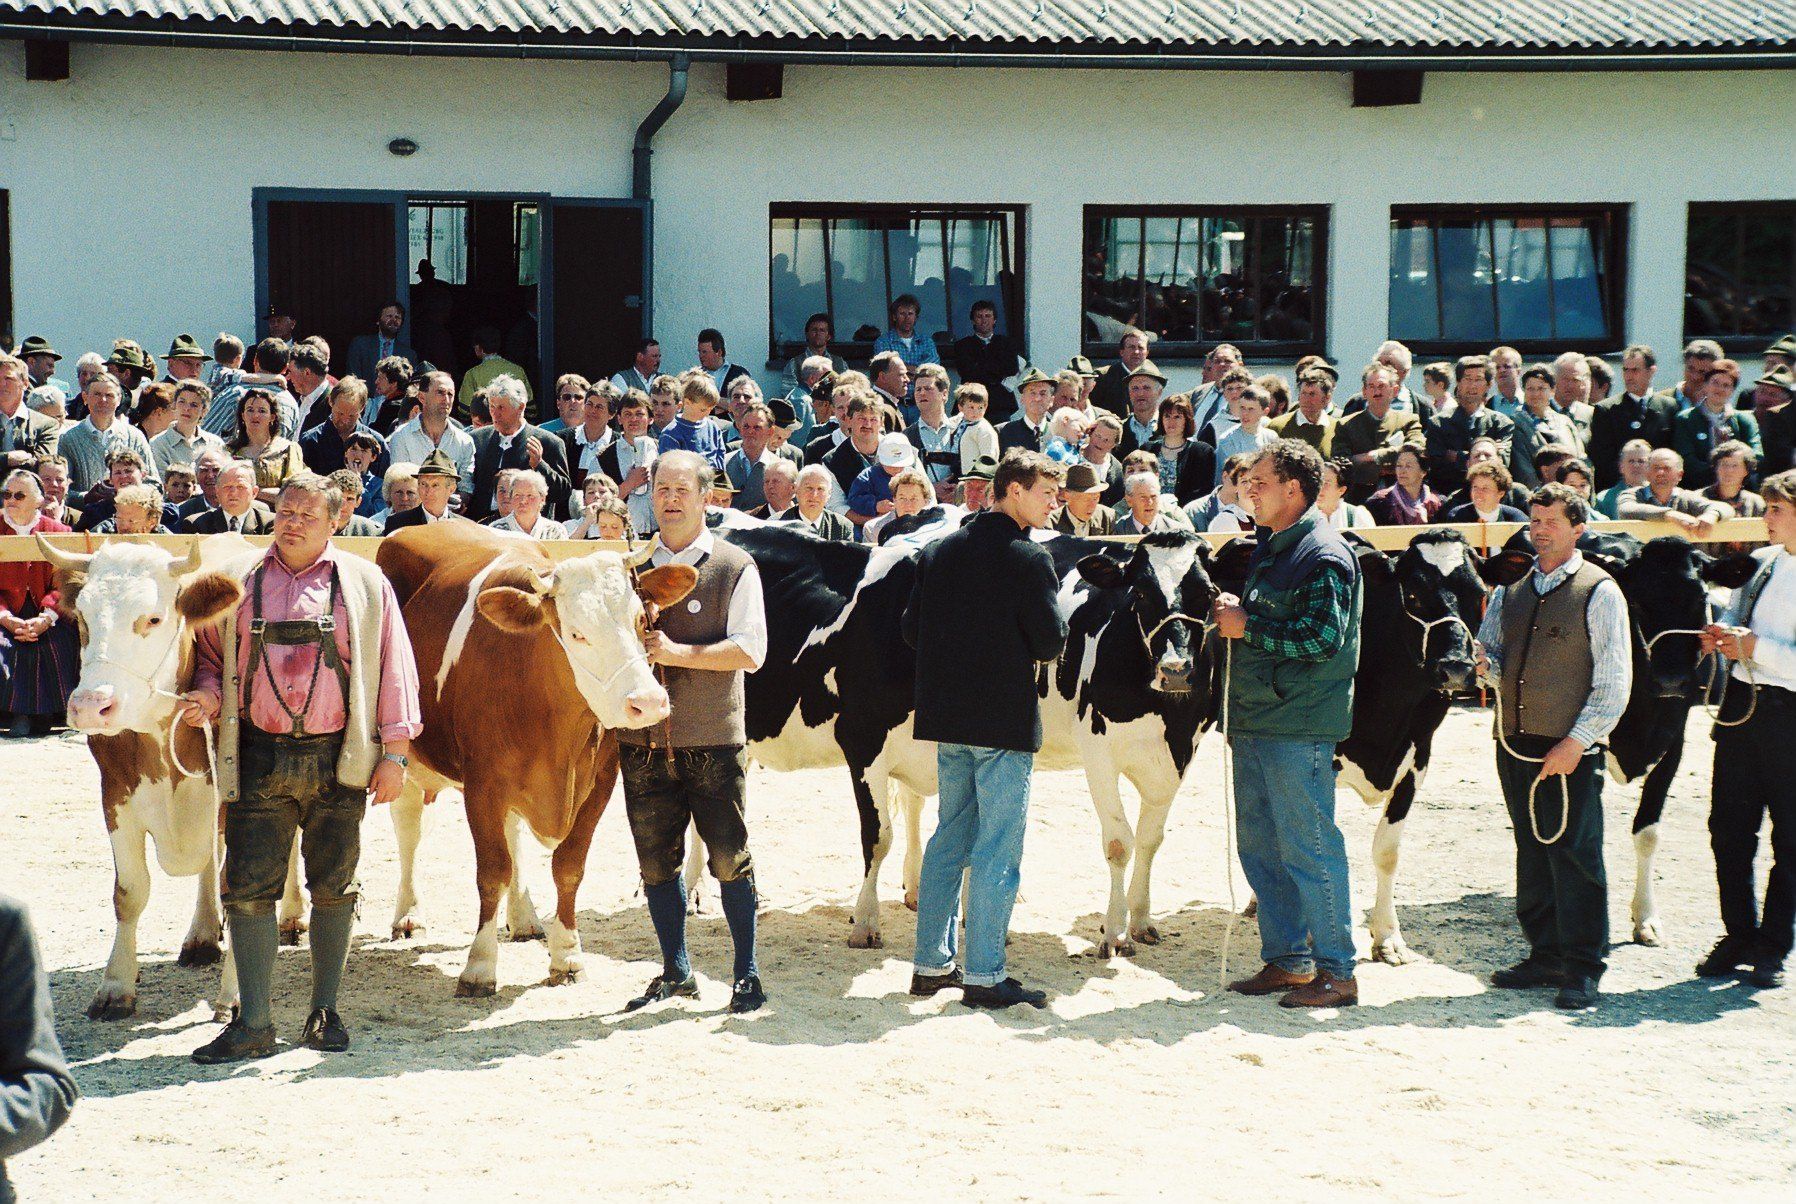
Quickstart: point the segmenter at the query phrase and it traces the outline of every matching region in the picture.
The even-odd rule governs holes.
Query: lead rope
[[[179,703],[186,701],[181,694],[160,688],[154,680],[154,674],[159,673],[174,651],[181,643],[186,622],[178,619],[175,636],[150,675],[140,673],[131,667],[107,657],[95,657],[96,662],[120,670],[144,683],[152,695]],[[215,808],[223,805],[218,781],[214,729],[211,719],[202,717],[200,727],[203,733],[208,772]],[[182,722],[180,706],[176,706],[166,736],[166,745],[171,765],[184,777],[201,777],[199,773],[183,764],[177,749],[177,735]]]
[[[1528,814],[1530,827],[1535,840],[1542,845],[1549,846],[1556,843],[1564,836],[1569,824],[1569,775],[1558,775],[1562,795],[1562,808],[1561,823],[1556,833],[1549,838],[1541,834],[1537,810],[1537,792],[1544,778],[1538,775],[1530,786],[1528,800]],[[1495,716],[1495,734],[1500,747],[1513,759],[1532,764],[1544,764],[1546,758],[1526,756],[1515,751],[1509,744],[1503,732],[1502,703],[1503,683],[1500,676],[1493,685]]]
[[[1719,718],[1724,708],[1727,689],[1734,677],[1725,668],[1726,659],[1718,652],[1713,655],[1709,676],[1704,686],[1704,701],[1701,705],[1715,726],[1727,728],[1741,726],[1751,719],[1756,710],[1758,695],[1756,681],[1750,660],[1733,661],[1744,671],[1749,700],[1745,713],[1734,721],[1724,721]],[[1699,637],[1706,633],[1702,630],[1686,629],[1665,629],[1646,641],[1646,651],[1649,667],[1654,646],[1660,639],[1674,635]],[[1720,693],[1712,704],[1705,701],[1715,693],[1716,678],[1720,677]]]
[[[1236,851],[1236,829],[1231,746],[1229,735],[1229,694],[1231,685],[1233,640],[1224,640],[1224,654],[1223,691],[1220,718],[1223,740],[1222,756],[1224,785],[1225,879],[1227,885],[1228,915],[1223,937],[1219,973],[1219,993],[1227,992],[1228,968],[1233,933],[1239,917],[1235,886]],[[1213,625],[1205,627],[1206,638]]]

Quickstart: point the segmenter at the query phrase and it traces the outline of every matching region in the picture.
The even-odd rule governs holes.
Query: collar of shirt
[[[24,535],[32,533],[36,525],[36,519],[23,525],[17,523],[8,515],[4,515],[5,521],[15,534]]]
[[[1532,585],[1537,595],[1545,595],[1581,568],[1585,562],[1580,551],[1574,550],[1569,559],[1550,574],[1542,574],[1537,564],[1531,576]]]
[[[327,393],[330,387],[329,380],[321,381],[316,388],[300,400],[301,405],[308,407]]]
[[[291,571],[281,559],[276,548],[270,547],[261,562],[265,569],[273,571],[290,580],[302,581],[334,568],[339,554],[334,544],[327,543],[326,547],[317,559],[310,565],[296,572]]]
[[[610,444],[615,437],[615,433],[608,426],[597,440],[590,440],[586,437],[584,424],[573,428],[575,443],[584,448],[590,446],[595,450],[601,450]]]
[[[693,542],[677,553],[665,547],[657,536],[650,563],[657,567],[669,564],[681,564],[695,566],[714,549],[715,538],[711,529],[705,528]]]

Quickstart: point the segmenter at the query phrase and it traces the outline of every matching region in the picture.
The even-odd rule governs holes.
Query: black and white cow
[[[1432,741],[1456,694],[1469,687],[1474,669],[1471,643],[1481,616],[1484,592],[1475,552],[1455,530],[1422,531],[1401,553],[1387,554],[1354,541],[1363,587],[1360,653],[1350,735],[1337,745],[1335,760],[1340,785],[1354,790],[1368,805],[1381,809],[1373,840],[1373,862],[1377,880],[1375,902],[1367,918],[1373,959],[1399,965],[1414,958],[1401,934],[1393,898],[1402,831],[1430,763]],[[1240,592],[1252,544],[1237,539],[1217,556],[1218,582],[1225,591]]]
[[[1738,588],[1749,578],[1754,564],[1749,556],[1733,555],[1719,560],[1675,535],[1644,542],[1622,533],[1592,532],[1580,539],[1580,551],[1616,579],[1628,603],[1634,673],[1628,706],[1608,741],[1606,764],[1611,778],[1622,784],[1640,782],[1641,798],[1631,825],[1636,858],[1635,887],[1631,902],[1632,940],[1651,947],[1661,944],[1662,931],[1654,890],[1654,863],[1664,805],[1682,759],[1689,711],[1700,698],[1707,674],[1696,636],[1676,633],[1701,629],[1710,619],[1709,587]],[[1526,531],[1519,532],[1481,570],[1491,584],[1508,584],[1521,579],[1532,565],[1533,549]]]

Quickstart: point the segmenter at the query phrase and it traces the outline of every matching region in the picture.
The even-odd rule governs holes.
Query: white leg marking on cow
[[[451,628],[435,680],[436,694],[440,697],[445,689],[450,675],[463,652],[477,612],[477,600],[486,580],[509,557],[508,553],[497,557],[472,578],[467,588],[467,594]]]
[[[705,873],[705,849],[695,822],[688,827],[687,850],[682,875],[686,896],[687,911],[690,916],[700,914],[703,909],[703,889]]]
[[[304,904],[300,887],[300,861],[299,838],[297,833],[290,854],[287,874],[282,897],[277,906],[281,945],[297,946],[301,935],[306,931],[308,926],[304,916]]]
[[[204,861],[197,878],[195,912],[182,946],[178,961],[182,966],[209,966],[219,961],[222,955],[223,923],[219,890],[219,861],[216,855]]]
[[[906,907],[914,912],[919,908],[920,870],[924,848],[921,833],[921,816],[924,804],[923,796],[908,786],[895,781],[893,789],[904,812],[906,839],[906,847],[903,868],[904,902]]]
[[[547,930],[547,938],[550,954],[549,985],[564,985],[580,981],[584,975],[581,941],[577,929],[569,929],[562,924],[558,915],[551,914]]]
[[[1135,851],[1135,836],[1123,806],[1117,769],[1106,743],[1100,738],[1087,743],[1085,768],[1088,786],[1099,823],[1101,849],[1110,875],[1110,889],[1098,955],[1103,958],[1134,955],[1135,947],[1127,932],[1127,903],[1124,878]]]
[[[1166,824],[1180,781],[1162,737],[1153,748],[1140,750],[1148,755],[1134,758],[1139,763],[1127,773],[1141,797],[1136,833],[1136,848],[1128,895],[1130,935],[1133,940],[1146,944],[1157,944],[1161,936],[1151,920],[1151,876],[1154,859],[1164,840]]]
[[[127,817],[128,807],[120,807],[111,840],[115,870],[115,941],[100,985],[87,1010],[89,1019],[114,1020],[125,1018],[135,1013],[138,974],[137,924],[148,901],[151,886],[147,856],[145,831],[134,819]]]
[[[1400,931],[1394,901],[1394,884],[1398,863],[1403,822],[1392,822],[1381,814],[1373,839],[1373,860],[1377,882],[1375,902],[1368,918],[1373,960],[1393,965],[1400,965],[1415,960],[1415,956],[1406,944]]]
[[[498,947],[498,922],[496,912],[494,918],[479,928],[471,945],[465,967],[458,981],[457,994],[461,996],[490,996],[496,992],[496,982]]]
[[[1635,889],[1631,905],[1634,943],[1655,947],[1663,943],[1654,889],[1655,883],[1654,859],[1659,845],[1659,824],[1654,823],[1635,833],[1633,839],[1637,864]]]
[[[521,862],[521,815],[515,811],[509,811],[505,823],[506,836],[512,859],[512,877],[507,896],[507,916],[510,939],[515,942],[527,941],[543,938],[545,933],[527,888],[524,884]]]
[[[394,940],[415,938],[425,931],[415,887],[414,873],[416,854],[421,841],[425,808],[423,787],[414,781],[408,783],[401,796],[389,804],[399,857],[399,881],[391,933]]]
[[[879,831],[855,906],[849,946],[855,948],[883,948],[879,917],[878,879],[884,861],[891,848],[894,831],[890,778],[881,766],[883,754],[866,773],[866,782],[878,815]]]

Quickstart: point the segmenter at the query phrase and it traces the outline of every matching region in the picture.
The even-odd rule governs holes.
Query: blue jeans
[[[945,743],[938,745],[939,822],[925,852],[920,873],[915,964],[918,973],[933,976],[951,972],[957,955],[956,925],[963,873],[970,866],[966,923],[967,951],[964,980],[969,985],[993,986],[1006,978],[1006,940],[1019,882],[1033,761],[1033,753]]]
[[[1319,969],[1337,980],[1353,978],[1355,963],[1345,842],[1334,820],[1335,786],[1333,743],[1232,736],[1238,853],[1245,876],[1257,897],[1263,961],[1297,974]]]

